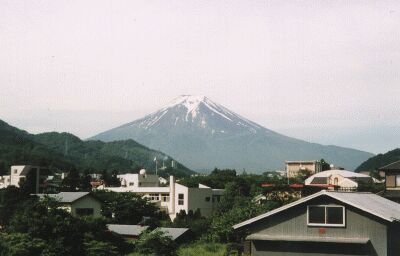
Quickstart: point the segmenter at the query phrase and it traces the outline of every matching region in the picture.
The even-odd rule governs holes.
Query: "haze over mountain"
[[[235,113],[203,96],[182,95],[157,111],[140,119],[99,134],[91,138],[108,142],[116,140],[133,139],[151,148],[162,150],[187,166],[195,170],[210,169],[214,167],[244,169],[257,172],[272,169],[283,168],[285,160],[310,160],[323,158],[327,161],[351,170],[374,154],[363,151],[335,146],[328,146],[312,143],[282,135],[257,124]]]

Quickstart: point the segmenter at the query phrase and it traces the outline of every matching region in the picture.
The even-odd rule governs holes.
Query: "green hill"
[[[0,119],[0,173],[1,175],[9,173],[9,167],[12,165],[18,165],[29,164],[47,166],[62,169],[70,169],[74,164],[67,160],[60,154],[53,151],[44,145],[34,141],[34,135],[28,133],[11,126]]]
[[[107,143],[99,141],[83,141],[74,135],[67,133],[59,133],[53,132],[34,135],[27,132],[11,126],[0,120],[0,174],[8,173],[10,165],[25,164],[32,164],[52,167],[65,170],[75,167],[79,170],[89,170],[93,171],[108,170],[118,170],[124,172],[135,172],[144,167],[150,171],[155,170],[154,156],[159,160],[159,165],[162,165],[163,158],[166,166],[171,166],[172,158],[158,151],[152,150],[132,140],[120,141]],[[185,176],[193,173],[192,171],[178,163],[176,168],[168,168],[164,171],[159,172],[164,176],[171,174],[179,176]]]
[[[355,170],[356,172],[361,171],[373,171],[379,169],[379,168],[389,164],[400,160],[400,148],[399,148],[392,150],[384,154],[379,154],[375,156],[370,158],[364,162]]]

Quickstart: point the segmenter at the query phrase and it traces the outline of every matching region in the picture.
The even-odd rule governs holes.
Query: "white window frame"
[[[345,227],[346,225],[345,210],[345,206],[339,205],[308,205],[307,208],[307,226],[314,226],[319,227],[317,226],[328,227]],[[334,207],[338,208],[338,207],[342,208],[343,223],[341,224],[332,224],[326,223],[327,217],[327,208],[329,208],[330,207]],[[325,207],[325,223],[310,223],[309,220],[309,207]]]

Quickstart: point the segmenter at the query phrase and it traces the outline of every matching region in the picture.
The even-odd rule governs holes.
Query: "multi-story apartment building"
[[[307,172],[311,175],[322,171],[322,166],[321,162],[316,160],[311,160],[313,161],[286,161],[286,169],[287,177],[290,178],[294,178],[298,176],[302,171]]]
[[[210,217],[215,209],[217,209],[221,197],[223,193],[223,189],[213,189],[201,184],[195,188],[182,185],[176,182],[174,177],[170,175],[169,184],[165,186],[161,186],[158,175],[151,174],[147,174],[145,170],[141,170],[139,174],[124,174],[116,176],[121,180],[121,187],[107,187],[101,186],[97,188],[117,192],[130,192],[135,193],[147,198],[152,202],[159,206],[160,209],[168,213],[171,219],[175,218],[177,213],[184,211],[186,212],[200,210],[200,214],[205,217]]]

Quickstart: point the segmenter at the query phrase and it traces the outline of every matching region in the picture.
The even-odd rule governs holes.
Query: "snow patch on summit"
[[[252,133],[257,133],[257,131],[264,128],[248,120],[220,105],[214,102],[202,95],[198,96],[188,95],[183,95],[176,98],[160,109],[160,110],[153,113],[138,121],[136,125],[145,129],[149,129],[156,125],[168,113],[172,115],[171,125],[177,126],[178,121],[187,123],[190,122],[204,129],[211,129],[211,133],[213,134],[212,130],[214,130],[215,122],[219,122],[226,126],[227,121],[236,127],[242,127]],[[224,129],[223,130],[217,129],[222,133],[226,133],[228,131]],[[219,117],[221,121],[217,121]],[[206,108],[209,111],[205,111]]]

